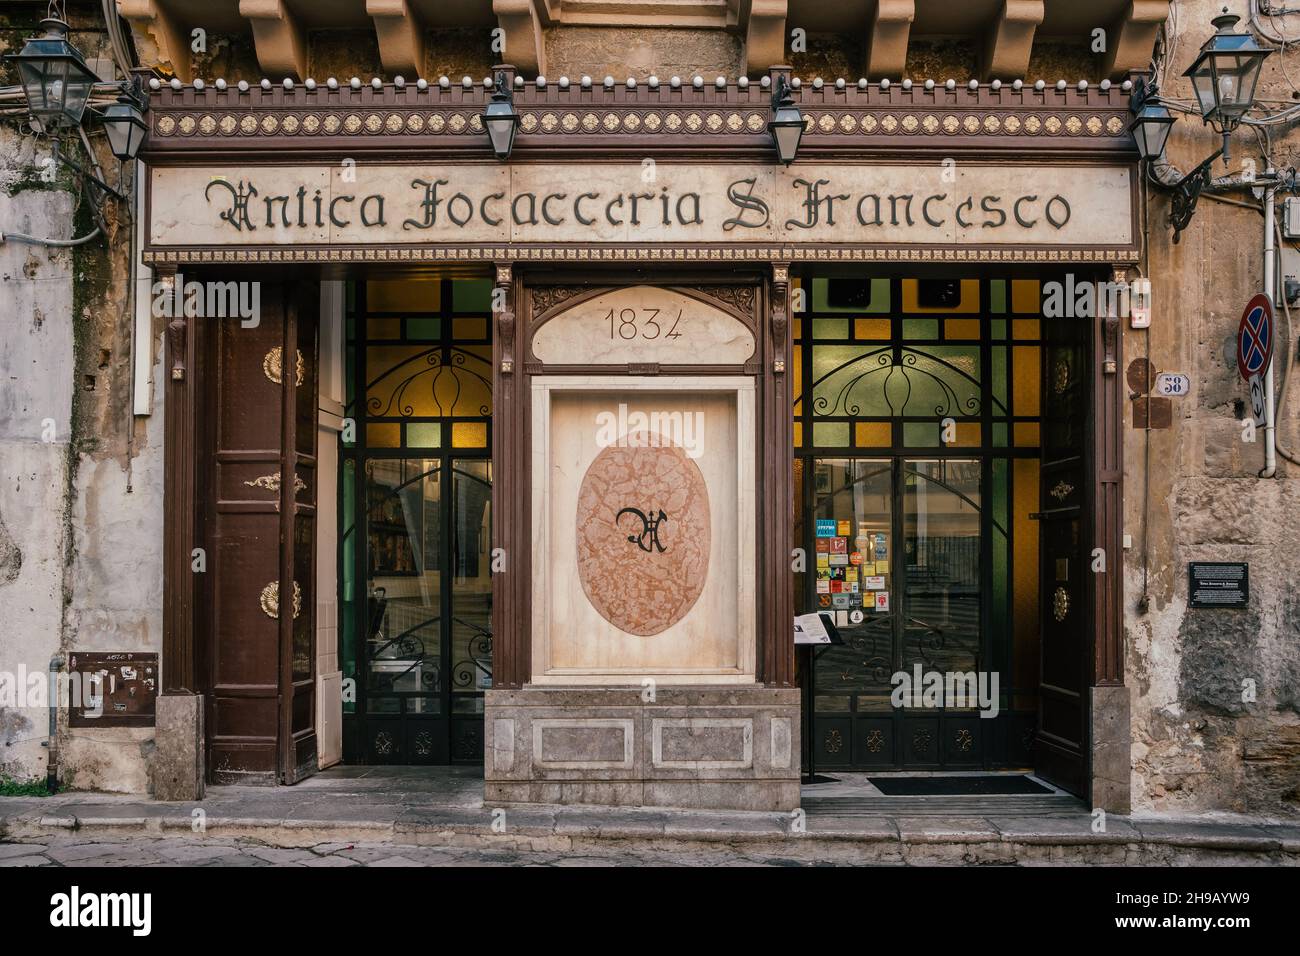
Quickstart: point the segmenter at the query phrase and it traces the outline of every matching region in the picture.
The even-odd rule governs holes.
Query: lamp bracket
[[[109,185],[101,179],[92,171],[66,156],[57,144],[59,140],[55,139],[53,153],[56,160],[72,169],[99,189],[121,202],[125,202],[129,199],[123,192]]]
[[[1220,149],[1203,161],[1194,169],[1172,186],[1173,193],[1169,221],[1174,230],[1173,243],[1179,243],[1180,234],[1189,224],[1194,215],[1197,203],[1202,192],[1211,182],[1210,171],[1213,163],[1224,152]]]

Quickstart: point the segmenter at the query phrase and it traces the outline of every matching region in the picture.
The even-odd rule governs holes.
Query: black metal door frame
[[[888,717],[895,761],[867,766],[851,758],[849,767],[835,765],[838,770],[895,770],[988,769],[993,763],[993,749],[984,739],[984,719],[971,720],[965,711],[955,712],[964,727],[977,728],[972,749],[979,760],[950,761],[939,743],[953,718],[946,707],[914,713],[909,709],[891,711]],[[907,636],[907,563],[904,552],[906,536],[905,481],[909,471],[906,462],[922,457],[918,451],[839,456],[815,455],[804,456],[805,474],[812,474],[817,461],[831,458],[886,463],[890,474],[890,572],[894,593],[888,618],[890,635],[889,674],[903,670]],[[925,456],[926,460],[978,461],[980,466],[980,575],[979,642],[974,669],[980,671],[993,654],[988,601],[983,600],[991,585],[991,511],[986,501],[991,456],[976,453],[948,453]],[[936,720],[935,761],[906,760],[905,732],[910,720]],[[807,647],[805,660],[807,677],[805,690],[807,727],[816,732],[816,658],[825,649]],[[815,553],[816,490],[814,482],[805,481],[803,506],[805,516],[803,548],[809,556]],[[805,578],[807,606],[816,606],[815,577]],[[805,777],[816,774],[816,748],[808,747]],[[856,724],[860,720],[855,699],[848,719]]]
[[[994,446],[991,416],[981,411],[979,446],[922,448],[904,445],[897,423],[910,420],[897,417],[889,447],[816,447],[811,440],[813,372],[811,323],[814,318],[834,316],[811,311],[811,289],[806,282],[815,275],[849,275],[865,279],[863,267],[819,268],[804,275],[808,306],[800,317],[803,323],[802,356],[803,405],[795,411],[796,421],[802,421],[805,445],[795,447],[795,458],[803,465],[802,501],[797,503],[803,517],[803,540],[799,542],[811,563],[815,545],[815,500],[814,463],[821,458],[869,460],[890,459],[894,484],[891,523],[897,547],[902,547],[902,462],[907,459],[963,459],[980,461],[980,666],[999,668],[1004,679],[1000,688],[1004,708],[997,719],[975,719],[963,725],[974,733],[973,759],[955,766],[945,759],[942,745],[936,751],[936,760],[924,764],[901,761],[902,741],[895,736],[893,753],[901,759],[868,767],[851,760],[849,765],[819,766],[816,739],[816,648],[802,648],[800,662],[805,703],[803,762],[806,778],[821,770],[909,770],[1029,768],[1034,726],[1014,711],[1014,700],[1035,695],[1037,691],[1012,685],[1010,619],[1005,620],[1007,635],[993,634],[991,602],[986,598],[993,593],[993,533],[995,526],[1006,533],[1011,543],[1013,515],[1009,501],[1006,528],[995,519],[992,496],[995,463],[1005,463],[1014,482],[1014,460],[1040,457],[1040,450],[1020,447],[1010,440],[1005,446]],[[854,346],[888,349],[896,366],[912,340],[901,334],[905,318],[922,314],[903,312],[901,279],[952,278],[959,273],[919,268],[904,273],[888,267],[869,272],[869,277],[889,281],[892,307],[881,316],[894,324],[890,341],[853,341]],[[960,270],[960,278],[979,280],[981,307],[977,314],[928,313],[927,318],[989,318],[990,280],[1007,279],[1005,320],[1036,317],[1011,311],[1011,279],[1049,280],[1064,275],[1059,269],[974,267]],[[986,333],[980,337],[979,357],[987,384],[995,343],[1009,348],[1022,342],[1010,333],[996,342]],[[901,605],[905,587],[906,565],[891,555],[892,586]],[[816,608],[815,576],[811,568],[804,576],[803,608]],[[1014,547],[1010,545],[1005,572],[1010,582],[1015,561]],[[899,734],[904,718],[894,721],[894,734]],[[1043,335],[1028,343],[1042,347]],[[984,383],[981,394],[989,396],[989,386]],[[891,623],[891,636],[902,622]],[[1008,409],[1007,422],[1018,419]],[[855,702],[849,719],[857,719]],[[924,714],[933,717],[936,711],[927,708]],[[1008,406],[1013,399],[1008,381]]]
[[[355,711],[344,714],[345,750],[348,762],[366,764],[481,764],[483,757],[483,715],[453,714],[454,698],[483,697],[482,690],[453,694],[454,652],[453,588],[456,533],[454,486],[457,474],[479,482],[479,476],[456,470],[458,461],[491,461],[491,443],[480,449],[451,447],[449,419],[438,447],[408,448],[371,445],[368,441],[365,411],[360,406],[366,394],[368,336],[362,331],[367,313],[365,281],[355,283],[353,315],[357,323],[352,388],[355,401],[356,443],[341,449],[340,465],[355,468],[353,512],[348,523],[355,538],[352,573],[357,593],[351,608],[356,638]],[[404,480],[393,492],[436,471],[439,483],[438,524],[438,687],[436,695],[407,692],[373,693],[369,687],[371,601],[370,586],[370,494],[369,463],[376,461],[429,461],[436,466]],[[443,279],[439,310],[427,313],[403,312],[408,317],[438,316],[444,324],[441,343],[437,347],[446,353],[444,364],[451,364],[449,327],[453,317],[451,280]],[[437,699],[437,714],[408,713],[408,700]],[[376,699],[398,699],[397,714],[372,713],[369,704]],[[482,645],[491,654],[491,630],[481,636]],[[378,734],[388,733],[381,746]]]

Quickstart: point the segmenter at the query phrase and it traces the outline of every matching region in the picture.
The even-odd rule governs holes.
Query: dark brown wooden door
[[[1034,743],[1035,772],[1043,778],[1074,793],[1083,794],[1087,766],[1088,672],[1085,664],[1089,638],[1090,557],[1086,549],[1086,510],[1089,460],[1086,453],[1089,403],[1087,338],[1089,319],[1044,319],[1044,394],[1041,480],[1040,549],[1041,682],[1038,728]]]
[[[297,371],[290,375],[287,361],[282,375],[283,401],[280,520],[279,536],[281,559],[280,594],[292,594],[292,614],[280,603],[280,779],[289,785],[314,774],[318,769],[316,732],[314,727],[316,671],[315,629],[317,441],[317,337],[319,306],[319,286],[305,283],[288,286],[283,355],[294,354]]]
[[[316,347],[316,289],[310,285],[262,283],[260,322],[250,328],[233,319],[210,319],[214,372],[210,407],[216,419],[213,429],[210,574],[211,626],[208,653],[208,766],[214,783],[294,782],[316,771],[316,742],[314,726],[315,641]]]

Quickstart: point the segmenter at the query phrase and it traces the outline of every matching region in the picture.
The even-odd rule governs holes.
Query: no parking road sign
[[[1237,356],[1239,371],[1243,379],[1249,381],[1254,375],[1261,375],[1267,368],[1271,359],[1273,344],[1273,316],[1271,304],[1267,296],[1261,293],[1254,296],[1247,305],[1240,322],[1237,343]]]

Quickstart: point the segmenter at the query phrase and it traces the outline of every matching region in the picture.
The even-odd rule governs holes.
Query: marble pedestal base
[[[488,805],[511,803],[576,804],[788,811],[800,805],[800,691],[750,686],[659,686],[652,698],[640,687],[612,688],[535,687],[485,692],[485,800]]]

